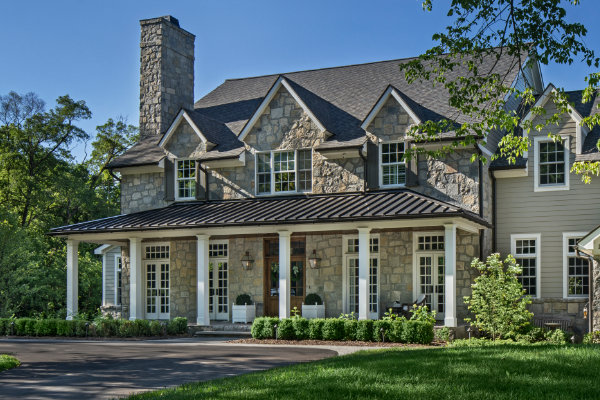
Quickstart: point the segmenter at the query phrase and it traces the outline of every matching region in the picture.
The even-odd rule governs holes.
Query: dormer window
[[[388,143],[382,143],[380,146],[380,186],[385,187],[395,187],[404,186],[406,183],[406,164],[404,158],[405,147],[403,142],[392,142]]]
[[[562,142],[554,141],[545,137],[536,137],[534,149],[535,175],[535,191],[562,190],[569,190],[569,154],[568,150],[569,142],[569,138],[563,138]]]
[[[196,160],[185,159],[176,161],[175,176],[176,200],[190,200],[196,198]]]
[[[280,194],[300,192],[310,192],[312,189],[312,152],[309,148],[304,150],[290,150],[263,152],[256,152],[256,194]]]

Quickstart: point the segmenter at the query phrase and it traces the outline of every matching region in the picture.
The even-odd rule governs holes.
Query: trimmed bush
[[[313,305],[317,304],[318,305],[322,305],[323,303],[321,298],[318,294],[314,293],[311,293],[307,295],[305,299],[305,304],[308,305]]]
[[[323,330],[323,326],[326,320],[317,318],[318,319],[310,319],[309,322],[309,338],[313,340],[321,340],[323,339],[323,335],[322,330]]]
[[[136,336],[136,326],[133,320],[123,320],[120,325],[119,328],[119,336],[122,337],[131,337]]]
[[[275,326],[279,324],[279,318],[275,317],[266,317],[263,325],[262,336],[263,339],[274,339],[276,336],[276,330]]]
[[[277,338],[283,340],[292,340],[296,339],[295,331],[292,319],[281,319],[278,324],[277,331]]]
[[[56,336],[57,332],[57,319],[41,319],[36,321],[34,327],[36,336]]]
[[[14,330],[14,334],[20,336],[26,336],[28,335],[33,336],[35,333],[33,329],[33,325],[32,324],[36,321],[30,318],[19,318],[14,321],[15,323]]]
[[[373,341],[373,320],[357,320],[356,340],[361,341]]]
[[[373,322],[373,331],[372,336],[374,341],[379,342],[384,340],[389,341],[388,335],[391,329],[391,320],[378,320]]]
[[[119,333],[119,331],[121,320],[116,320],[112,318],[98,318],[94,323],[96,334],[98,336],[108,337],[113,336],[117,336]]]
[[[164,334],[163,330],[163,326],[161,322],[156,320],[152,320],[149,325],[150,329],[150,334],[153,336],[161,336]]]
[[[406,324],[407,321],[404,319],[397,319],[391,322],[391,326],[389,330],[386,335],[386,340],[394,342],[404,342],[403,337]]]
[[[74,336],[75,326],[74,321],[64,320],[58,320],[56,328],[58,337],[59,336],[66,336],[64,337]]]
[[[187,333],[187,318],[183,317],[177,317],[172,320],[168,322],[167,329],[167,333],[171,335],[174,335]]]
[[[134,321],[135,327],[136,325],[137,336],[150,336],[151,332],[150,331],[150,321],[141,319],[138,319]]]
[[[332,318],[330,319],[326,319],[323,325],[322,332],[323,340],[343,340],[345,332],[344,330],[345,324],[345,320]]]
[[[90,330],[89,327],[91,324],[84,320],[73,320],[75,327],[75,335],[78,337],[86,337],[89,333]]]
[[[10,335],[11,333],[11,323],[13,320],[9,318],[0,318],[0,336],[5,335]]]
[[[560,329],[557,329],[549,331],[546,334],[546,341],[552,344],[559,345],[563,345],[567,344],[569,340],[569,336],[567,333]]]
[[[251,305],[252,303],[252,301],[250,295],[246,294],[241,294],[237,296],[235,303],[235,305],[241,306],[246,305]]]
[[[407,343],[428,344],[432,342],[434,337],[433,328],[433,324],[428,322],[418,321],[406,321],[402,335],[402,342]]]
[[[263,329],[265,321],[265,317],[258,317],[260,318],[255,318],[251,327],[251,334],[252,338],[257,339],[263,339],[262,335],[263,333]]]
[[[357,336],[358,321],[356,320],[345,320],[344,323],[344,340],[351,341],[355,341]]]
[[[304,318],[294,318],[293,320],[292,318],[296,339],[300,340],[304,340],[309,338],[310,336],[309,325],[309,320],[308,320]]]

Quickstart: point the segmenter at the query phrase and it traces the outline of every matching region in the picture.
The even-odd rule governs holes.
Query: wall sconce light
[[[310,267],[312,269],[316,269],[320,266],[318,265],[321,259],[322,258],[317,257],[316,252],[317,251],[313,249],[313,251],[310,257],[308,258]]]
[[[586,319],[588,318],[588,304],[586,304],[583,309],[583,318]]]
[[[252,269],[252,265],[254,261],[254,259],[249,255],[249,251],[246,251],[244,256],[243,256],[241,260],[243,270],[248,270]]]

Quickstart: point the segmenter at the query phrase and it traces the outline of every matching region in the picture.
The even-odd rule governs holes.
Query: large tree
[[[415,151],[437,155],[470,145],[498,130],[509,133],[499,143],[500,155],[512,162],[530,147],[530,142],[527,135],[520,135],[519,124],[527,132],[533,129],[540,130],[546,125],[557,123],[567,111],[569,100],[563,89],[559,87],[553,99],[557,107],[557,113],[545,116],[545,123],[523,122],[520,115],[505,105],[505,99],[515,96],[536,116],[546,113],[542,107],[534,107],[535,95],[530,88],[520,90],[495,70],[495,64],[484,68],[483,59],[506,57],[512,58],[513,67],[522,71],[537,62],[545,65],[553,63],[568,64],[583,62],[595,68],[599,67],[599,59],[592,48],[583,41],[588,31],[582,23],[569,21],[567,12],[579,4],[579,0],[451,0],[447,14],[454,22],[433,36],[436,45],[414,60],[401,66],[409,81],[429,81],[444,88],[449,92],[451,105],[461,114],[471,118],[466,122],[459,123],[451,117],[438,121],[428,121],[414,127],[409,134],[413,136],[417,142],[436,137],[439,133],[454,130],[458,139],[434,153],[416,145]],[[574,164],[573,170],[581,174],[584,181],[589,183],[592,175],[600,175],[600,162],[579,162]],[[585,78],[583,102],[590,101],[599,88],[600,73],[594,73]],[[446,78],[447,72],[456,68],[468,68],[469,73],[452,80]],[[584,119],[584,123],[591,129],[600,123],[600,113]],[[425,0],[422,5],[425,10],[431,11],[437,1]],[[480,154],[474,154],[473,159],[486,157]],[[553,140],[562,140],[557,135]]]

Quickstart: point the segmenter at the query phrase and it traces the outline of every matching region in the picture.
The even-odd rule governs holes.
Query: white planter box
[[[239,322],[240,323],[252,323],[256,316],[256,304],[248,305],[238,305],[232,304],[232,322],[235,323]]]
[[[320,318],[325,318],[325,306],[324,304],[320,305],[307,305],[303,303],[302,306],[302,316],[307,319]]]

